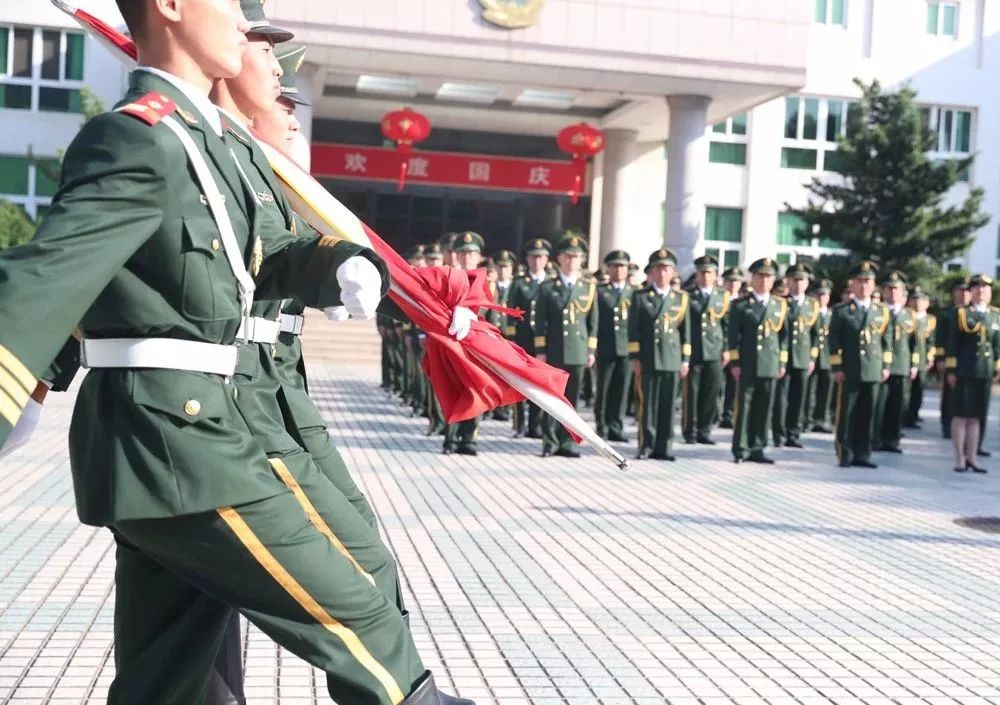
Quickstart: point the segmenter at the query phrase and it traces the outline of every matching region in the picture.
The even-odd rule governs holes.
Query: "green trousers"
[[[554,451],[558,450],[577,451],[579,446],[560,423],[547,414],[543,413],[541,421],[543,440],[543,450]],[[554,367],[566,371],[569,375],[566,387],[565,396],[576,409],[579,405],[580,392],[585,366],[568,366],[550,363]]]
[[[798,440],[805,426],[806,420],[808,385],[808,369],[788,368],[785,378],[776,381],[774,407],[772,426],[774,442],[777,446],[787,440]]]
[[[461,449],[477,451],[480,423],[480,416],[475,418],[453,424],[447,424],[445,430],[444,449],[449,450],[457,450]]]
[[[753,455],[762,454],[768,443],[768,433],[771,422],[775,384],[775,378],[750,378],[742,377],[737,383],[734,405],[734,427],[732,445],[732,451],[735,458],[745,459]]]
[[[875,410],[881,383],[847,381],[837,385],[835,411],[836,436],[835,448],[839,461],[848,463],[858,460],[867,461],[871,457]]]
[[[639,431],[638,438],[638,447],[640,452],[649,450],[657,454],[669,453],[673,445],[676,402],[679,390],[679,373],[670,371],[648,371],[644,368],[639,375],[634,375],[637,398],[636,418]]]
[[[597,384],[595,402],[596,431],[604,438],[609,434],[620,435],[624,433],[624,419],[627,402],[627,392],[631,374],[630,361],[626,355],[622,357],[600,358],[596,361],[596,372]]]
[[[724,369],[725,381],[724,390],[721,401],[721,408],[720,421],[725,424],[730,425],[733,423],[735,403],[737,394],[738,383],[732,376],[730,367],[728,364]]]
[[[831,369],[816,369],[810,379],[809,406],[809,416],[813,425],[827,426],[830,422],[831,394],[833,381]]]
[[[328,693],[337,702],[364,705],[399,705],[426,672],[398,608],[386,595],[395,593],[395,564],[372,527],[359,518],[349,503],[302,453],[271,459],[276,495],[264,500],[211,512],[161,519],[121,521],[112,526],[120,543],[116,576],[115,651],[117,672],[107,700],[111,705],[141,703],[187,704],[200,702],[231,611],[236,608],[276,642],[327,674]]]
[[[522,435],[527,434],[533,437],[541,437],[541,423],[542,413],[540,408],[532,402],[526,401],[521,401],[512,405],[512,425],[515,435]]]
[[[422,362],[424,355],[424,350],[420,348],[419,343],[415,341],[413,342],[414,349],[412,353],[413,361],[413,366],[410,383],[410,393],[411,409],[415,415],[423,415],[426,411],[426,399],[428,382],[422,368]]]
[[[723,385],[723,373],[721,361],[707,361],[691,365],[687,377],[683,383],[683,402],[682,429],[685,440],[707,439],[710,435],[718,417],[719,396]]]
[[[920,422],[920,412],[924,398],[924,389],[926,381],[926,370],[920,370],[916,378],[911,381],[909,400],[904,417],[904,425],[910,426],[914,426]]]
[[[880,385],[875,416],[875,424],[874,428],[879,446],[897,446],[901,439],[904,413],[909,403],[909,395],[910,381],[908,376],[902,375],[891,375],[885,383]]]
[[[425,381],[427,385],[426,405],[428,420],[428,430],[426,436],[435,435],[445,433],[446,426],[439,400],[429,382],[425,376]]]
[[[940,405],[940,418],[943,438],[951,439],[951,423],[953,416],[953,403],[951,399],[952,394],[952,390],[948,383],[942,374],[941,382]]]

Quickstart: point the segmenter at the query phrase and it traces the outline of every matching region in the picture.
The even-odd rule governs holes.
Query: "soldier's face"
[[[851,292],[854,297],[863,301],[871,298],[875,290],[875,284],[873,279],[869,278],[860,277],[851,280]]]
[[[282,70],[275,56],[271,40],[260,34],[250,34],[243,56],[243,68],[235,78],[227,79],[226,83],[234,101],[242,113],[256,122],[257,117],[272,110],[280,94],[280,84],[279,80],[282,75]]]
[[[992,287],[988,285],[978,285],[971,288],[971,303],[978,306],[987,305],[992,301]]]
[[[438,267],[443,265],[443,258],[439,256],[434,257],[425,258],[425,262],[427,267]]]
[[[413,257],[408,260],[408,263],[412,266],[416,268],[421,268],[425,266],[425,259],[422,257]]]
[[[904,299],[904,289],[901,287],[892,286],[888,287],[883,287],[883,299],[886,304],[890,306],[894,306],[901,305]]]
[[[506,282],[511,280],[513,275],[513,266],[509,264],[502,264],[498,266],[498,277],[500,281]]]
[[[829,304],[831,297],[830,293],[821,293],[816,296],[818,302],[821,308],[827,308]]]
[[[952,291],[953,301],[955,305],[967,305],[970,300],[970,293],[968,289],[961,288],[963,289],[956,289]]]
[[[661,289],[666,289],[671,286],[672,279],[675,275],[675,271],[674,267],[668,264],[656,264],[649,270],[649,279],[654,285]]]
[[[477,250],[465,250],[456,253],[459,268],[467,271],[471,271],[475,269],[480,265],[482,258],[481,252]]]
[[[167,24],[178,45],[192,58],[204,75],[212,80],[230,78],[239,74],[242,67],[244,49],[247,43],[246,33],[250,28],[249,23],[242,14],[239,0],[172,0],[155,4],[156,9]]]
[[[294,114],[295,104],[283,98],[278,98],[268,111],[254,117],[253,124],[253,129],[255,136],[284,154],[289,155],[300,129],[299,123]]]
[[[737,295],[741,290],[743,286],[743,282],[740,280],[727,280],[727,289],[731,295]]]
[[[549,261],[549,255],[528,255],[526,260],[529,270],[533,272],[538,272],[544,270]]]
[[[795,297],[804,295],[809,287],[809,280],[804,278],[791,278],[788,282],[788,286],[790,295]]]
[[[714,270],[699,270],[696,274],[697,281],[700,288],[711,288],[715,286],[717,278],[717,272]]]
[[[558,263],[563,274],[570,275],[577,274],[581,271],[582,265],[582,255],[568,252],[563,252],[558,255]]]
[[[620,283],[625,281],[628,275],[628,266],[624,264],[612,264],[608,266],[608,275],[611,282]]]
[[[761,272],[757,272],[752,275],[752,286],[756,294],[766,294],[770,292],[774,286],[775,280],[775,275]]]

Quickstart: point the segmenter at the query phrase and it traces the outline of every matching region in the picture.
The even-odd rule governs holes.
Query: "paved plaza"
[[[418,648],[443,686],[484,705],[723,705],[1000,703],[1000,536],[956,525],[960,517],[1000,516],[1000,458],[989,477],[952,474],[950,447],[936,437],[935,397],[927,403],[925,430],[905,440],[905,456],[878,456],[879,470],[835,469],[830,437],[808,436],[805,451],[775,450],[778,466],[733,465],[726,447],[678,446],[679,463],[642,461],[623,474],[588,450],[584,460],[539,459],[540,441],[510,439],[506,423],[486,421],[478,458],[439,455],[440,438],[424,438],[425,421],[410,417],[378,388],[372,368],[314,368],[313,393],[329,420],[334,437],[373,504],[401,566]],[[75,515],[65,442],[72,398],[55,394],[31,446],[0,462],[0,703],[103,704],[114,671],[112,641],[114,551],[108,531],[79,525]],[[251,628],[245,642],[247,692],[253,705],[327,703],[322,676]],[[987,447],[1000,452],[1000,432],[992,419]]]

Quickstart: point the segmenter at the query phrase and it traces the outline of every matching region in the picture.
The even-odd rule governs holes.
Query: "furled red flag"
[[[461,305],[476,311],[482,307],[495,307],[482,276],[445,268],[415,269],[317,182],[285,156],[263,143],[259,143],[283,186],[292,208],[321,234],[341,238],[370,247],[386,261],[392,279],[390,297],[427,335],[428,343],[423,367],[439,400],[446,419],[451,423],[477,416],[500,406],[528,398],[558,421],[578,440],[587,440],[597,451],[625,471],[630,462],[598,436],[563,395],[568,374],[527,355],[522,349],[502,337],[496,328],[481,318],[475,321],[468,337],[459,342],[447,333],[455,306]],[[62,0],[50,0],[125,63],[134,68],[137,52],[133,42],[108,24]]]

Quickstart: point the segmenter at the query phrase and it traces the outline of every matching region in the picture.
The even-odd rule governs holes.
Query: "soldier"
[[[821,279],[816,284],[813,294],[819,308],[819,312],[815,328],[817,353],[815,369],[810,378],[810,394],[809,392],[812,432],[831,433],[830,420],[832,377],[830,359],[829,336],[831,316],[830,302],[833,284],[827,279]]]
[[[786,275],[788,298],[789,357],[786,376],[776,384],[773,425],[774,445],[802,449],[800,438],[805,427],[809,378],[815,368],[815,360],[818,355],[816,326],[819,314],[819,306],[815,299],[806,296],[813,272],[804,264],[798,263],[788,268]]]
[[[770,294],[776,275],[776,264],[771,258],[755,261],[750,267],[752,292],[731,303],[728,326],[729,354],[733,377],[737,382],[732,450],[736,464],[746,461],[762,464],[774,464],[773,460],[764,454],[771,418],[775,381],[785,377],[788,358],[788,331],[787,320],[788,304],[785,299]]]
[[[400,321],[400,336],[403,360],[402,386],[403,390],[402,397],[403,403],[410,406],[412,415],[418,414],[422,406],[418,399],[417,378],[421,373],[417,368],[417,358],[414,343],[415,332],[413,323],[408,320]],[[425,246],[421,244],[416,244],[406,254],[407,262],[415,268],[421,268],[425,266]]]
[[[725,381],[719,427],[725,429],[733,429],[733,416],[737,384],[731,373],[732,361],[724,366]],[[742,291],[746,276],[741,267],[733,267],[725,270],[723,274],[723,287],[730,299],[730,304],[742,295]]]
[[[688,314],[689,298],[687,292],[675,290],[670,284],[676,275],[677,258],[670,250],[660,249],[650,255],[646,269],[650,285],[634,292],[629,314],[629,351],[636,393],[636,417],[638,428],[638,459],[649,458],[670,461],[677,460],[671,452],[674,433],[676,402],[680,383],[688,374],[691,354],[691,322]]]
[[[578,235],[568,235],[557,243],[555,250],[559,273],[555,279],[547,280],[540,285],[536,296],[533,328],[536,358],[568,373],[566,396],[570,403],[577,407],[584,368],[593,366],[596,360],[598,313],[596,305],[596,282],[582,278],[582,262],[587,250],[586,242]],[[578,445],[561,424],[546,414],[542,419],[543,439],[542,458],[554,454],[561,457],[580,458]]]
[[[456,452],[460,455],[477,456],[478,452],[477,448],[480,423],[479,416],[461,422],[446,425],[445,435],[442,452],[446,455]],[[482,259],[482,254],[485,244],[482,236],[474,232],[466,232],[458,235],[454,241],[453,248],[460,269],[467,271],[473,271],[480,266]]]
[[[628,281],[630,286],[635,290],[642,287],[644,285],[645,281],[644,275],[640,273],[640,269],[638,263],[630,263],[628,269]]]
[[[692,350],[690,371],[684,383],[683,432],[685,442],[715,445],[710,435],[718,415],[719,400],[723,387],[723,369],[729,362],[729,352],[726,346],[729,308],[731,301],[729,293],[716,285],[718,274],[718,260],[712,256],[706,255],[695,260],[696,271],[695,280],[696,288],[691,292],[689,312]]]
[[[441,405],[420,366],[420,375],[425,401],[425,414],[428,419],[428,427],[425,436],[444,435],[446,425],[444,421]],[[441,244],[438,242],[425,246],[425,262],[427,267],[443,267],[444,255]],[[416,328],[419,360],[422,359],[426,349],[426,333]]]
[[[510,308],[518,309],[524,312],[523,318],[514,322],[509,322],[505,331],[507,337],[512,340],[529,355],[535,355],[534,333],[535,303],[539,287],[547,278],[546,270],[552,246],[547,240],[537,238],[528,242],[525,251],[527,274],[512,281],[508,304]],[[542,439],[540,409],[532,402],[523,401],[515,404],[513,410],[513,424],[514,438],[526,437],[536,439]]]
[[[906,283],[904,275],[897,271],[890,271],[882,283],[883,299],[890,313],[890,350],[892,357],[889,380],[880,387],[875,416],[876,449],[884,452],[903,453],[901,445],[903,414],[908,405],[909,388],[918,371],[919,355],[916,351],[916,322],[912,311],[904,306],[906,295]]]
[[[508,306],[513,278],[513,273],[516,262],[516,258],[513,253],[508,250],[502,250],[494,255],[493,260],[495,264],[497,275],[495,282],[491,284],[490,289],[496,303],[504,307]],[[496,326],[501,333],[505,333],[507,326],[507,315],[490,309],[483,315],[486,320]],[[492,416],[494,420],[511,421],[511,409],[513,405],[503,407],[499,407],[493,411]]]
[[[840,467],[858,467],[874,469],[878,466],[870,460],[872,449],[873,421],[879,386],[889,378],[892,360],[891,315],[886,305],[873,301],[877,266],[865,260],[851,270],[850,277],[851,300],[834,307],[831,319],[830,334],[831,364],[837,388],[836,415],[836,450]]]
[[[968,305],[956,308],[954,319],[949,319],[945,348],[946,383],[951,390],[952,414],[952,438],[956,457],[955,472],[971,471],[986,474],[986,469],[977,464],[976,459],[981,447],[981,433],[985,425],[984,420],[988,413],[993,383],[1000,380],[1000,309],[991,306],[993,280],[988,275],[980,274],[973,277],[969,283],[970,301]]]
[[[624,432],[624,418],[627,400],[627,390],[630,380],[629,349],[629,311],[634,290],[628,282],[629,254],[622,250],[615,250],[605,256],[604,261],[609,279],[608,283],[599,285],[597,290],[598,326],[597,361],[596,365],[597,387],[595,408],[596,430],[601,437],[616,442],[627,442]]]
[[[917,366],[917,377],[912,381],[909,402],[905,416],[905,428],[920,429],[920,411],[922,406],[927,375],[934,366],[934,356],[935,352],[932,341],[935,335],[937,326],[937,317],[928,313],[930,302],[929,295],[918,287],[914,287],[910,292],[908,305],[913,312],[916,327],[915,336],[915,350]]]
[[[457,255],[455,248],[455,241],[459,238],[459,234],[454,232],[450,232],[445,234],[439,239],[439,243],[444,256],[444,265],[454,268],[460,268]]]
[[[950,305],[941,309],[938,315],[938,323],[935,334],[935,365],[939,378],[942,382],[941,389],[940,412],[943,439],[951,439],[951,417],[953,405],[950,398],[952,389],[945,383],[945,345],[948,332],[955,323],[955,315],[957,309],[968,305],[970,298],[969,281],[965,279],[953,282],[951,289],[952,301]]]

